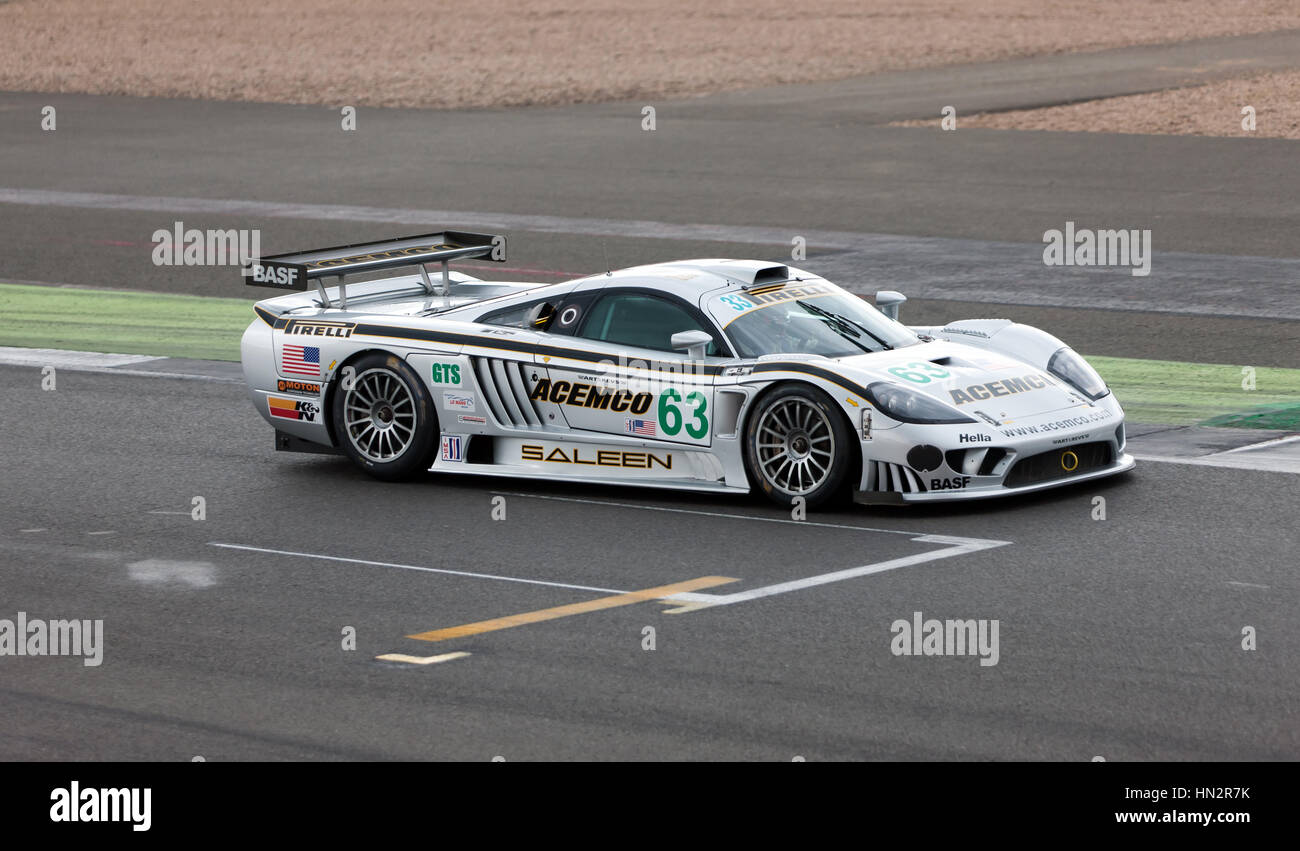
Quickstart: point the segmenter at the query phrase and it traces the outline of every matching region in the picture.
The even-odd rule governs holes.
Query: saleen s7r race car
[[[242,364],[254,405],[275,429],[277,450],[341,452],[377,478],[394,479],[431,471],[743,493],[756,486],[778,503],[816,505],[840,493],[869,504],[964,499],[1022,493],[1130,470],[1121,407],[1097,373],[1063,342],[1036,328],[998,319],[965,320],[938,327],[907,327],[896,321],[903,295],[881,291],[875,307],[807,270],[750,260],[697,259],[635,267],[549,285],[487,282],[448,268],[456,258],[505,259],[505,239],[498,235],[446,232],[262,258],[243,268],[247,284],[291,291],[255,304],[256,317],[242,338]]]

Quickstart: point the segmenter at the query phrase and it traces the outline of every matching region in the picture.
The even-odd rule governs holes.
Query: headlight
[[[1067,383],[1089,398],[1095,400],[1101,398],[1111,392],[1098,373],[1080,356],[1070,348],[1066,347],[1057,351],[1050,360],[1047,367],[1048,372]]]
[[[874,406],[894,419],[910,423],[943,424],[972,423],[976,421],[945,404],[908,388],[887,382],[878,382],[867,386],[868,397]]]

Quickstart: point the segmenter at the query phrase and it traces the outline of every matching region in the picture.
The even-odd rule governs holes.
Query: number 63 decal
[[[925,362],[914,362],[892,367],[886,371],[900,378],[917,383],[923,384],[950,377],[950,373],[934,364]]]
[[[706,415],[707,403],[705,396],[697,391],[691,391],[684,399],[676,388],[666,388],[660,396],[658,407],[658,416],[663,433],[669,436],[676,436],[685,425],[686,434],[695,439],[701,439],[708,433],[709,423]],[[683,424],[683,407],[689,408],[693,419]]]

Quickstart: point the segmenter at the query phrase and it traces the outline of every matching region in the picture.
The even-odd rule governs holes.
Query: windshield
[[[825,281],[812,281],[746,292],[734,292],[715,297],[710,307],[741,357],[754,358],[762,355],[803,353],[834,357],[882,351],[920,342],[915,334],[899,323],[889,319],[865,301]]]

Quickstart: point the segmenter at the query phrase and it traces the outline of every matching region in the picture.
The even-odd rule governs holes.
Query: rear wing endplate
[[[460,231],[444,231],[388,240],[339,246],[254,259],[240,270],[248,285],[303,292],[314,282],[326,307],[333,306],[325,288],[325,279],[332,277],[338,282],[339,307],[346,308],[345,275],[402,267],[418,266],[425,289],[431,294],[437,294],[425,264],[441,263],[443,296],[450,287],[449,264],[454,259],[478,258],[501,262],[506,260],[506,241],[504,236]]]

